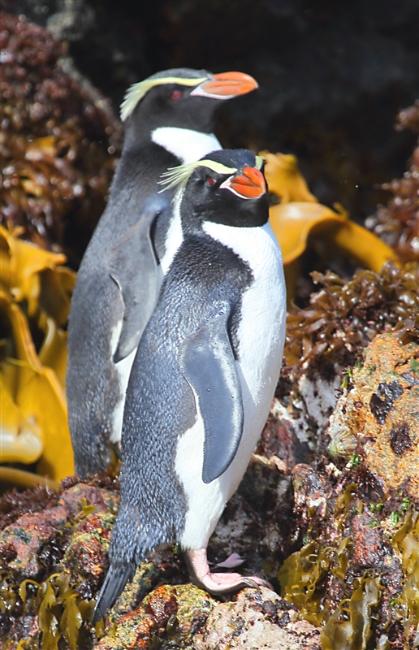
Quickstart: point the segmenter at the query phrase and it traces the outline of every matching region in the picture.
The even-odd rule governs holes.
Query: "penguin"
[[[140,341],[128,384],[122,434],[121,499],[109,550],[110,566],[100,591],[94,613],[94,621],[99,620],[114,603],[149,552],[163,543],[179,543],[184,552],[192,581],[209,592],[218,594],[264,583],[259,577],[243,577],[236,573],[211,573],[207,559],[207,544],[227,502],[238,487],[268,415],[280,373],[285,333],[286,295],[281,252],[268,222],[268,199],[261,158],[246,150],[223,150],[207,155],[198,162],[179,166],[166,174],[164,181],[169,189],[178,188],[174,201],[174,215],[166,252],[162,259],[165,274],[157,304]]]
[[[161,174],[167,167],[197,160],[207,153],[222,148],[212,131],[214,110],[221,102],[254,90],[258,86],[254,78],[239,72],[212,74],[203,70],[173,69],[158,73],[130,88],[121,107],[121,117],[126,127],[122,153],[111,187],[108,203],[89,244],[81,264],[73,297],[69,321],[69,346],[68,369],[66,382],[70,425],[77,474],[82,478],[107,469],[111,456],[110,448],[120,442],[125,393],[131,367],[142,332],[153,310],[162,280],[161,261],[166,251],[166,238],[171,218],[171,191],[160,193],[157,183]]]

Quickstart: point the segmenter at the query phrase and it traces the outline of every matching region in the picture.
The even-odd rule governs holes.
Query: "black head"
[[[268,220],[268,202],[266,181],[263,174],[263,160],[248,150],[220,150],[207,155],[201,161],[177,167],[167,173],[163,182],[171,186],[179,183],[179,189],[174,201],[180,201],[180,210],[184,229],[191,231],[201,228],[203,222],[213,222],[235,227],[254,227],[264,225]]]
[[[121,106],[121,118],[126,124],[126,139],[140,139],[156,128],[164,126],[193,129],[208,133],[212,131],[213,114],[218,105],[224,101],[247,93],[257,88],[257,83],[251,76],[238,72],[229,72],[213,74],[205,70],[196,70],[184,68],[161,71],[134,86],[129,89]]]

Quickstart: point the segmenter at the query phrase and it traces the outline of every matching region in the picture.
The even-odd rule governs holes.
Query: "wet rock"
[[[298,620],[297,613],[275,593],[264,588],[258,590],[246,589],[239,593],[233,602],[219,604],[213,608],[207,619],[204,629],[194,637],[194,643],[193,647],[197,650],[220,650],[248,648],[250,650],[262,650],[263,648],[275,650],[282,648],[286,650],[310,649],[315,650],[319,649],[319,632],[316,628],[305,621]]]
[[[413,411],[413,401],[408,401],[406,384],[400,379],[416,347],[413,343],[402,343],[396,333],[377,336],[367,348],[363,367],[353,370],[350,387],[339,400],[337,412],[331,417],[337,427],[346,426],[355,442],[355,454],[352,445],[347,452],[347,464],[335,464],[321,457],[310,465],[299,464],[293,468],[294,514],[297,538],[303,546],[284,561],[278,575],[283,597],[297,607],[306,620],[321,628],[321,647],[326,649],[347,648],[391,647],[393,637],[401,648],[414,647],[416,620],[416,584],[419,573],[419,519],[417,505],[418,466],[413,458],[402,466],[400,460],[391,460],[389,454],[394,455],[384,432],[390,426],[386,419],[397,418],[399,409]],[[404,389],[390,410],[383,425],[379,425],[369,408],[370,397],[380,383],[391,384],[390,378]],[[387,458],[375,456],[373,445],[381,451],[385,443]],[[345,432],[342,444],[348,440]]]
[[[201,590],[191,585],[180,585],[175,587],[166,585],[157,588],[147,596],[139,607],[126,614],[116,617],[109,632],[93,647],[98,650],[122,650],[126,648],[144,648],[161,647],[166,643],[168,647],[176,647],[180,648],[195,647],[189,645],[205,621],[210,611],[215,606],[216,601]]]
[[[48,501],[43,511],[31,512],[30,498],[17,501],[18,516],[14,519],[11,511],[0,534],[2,585],[0,595],[5,607],[0,623],[0,642],[6,638],[14,648],[23,640],[49,648],[59,643],[61,648],[151,648],[156,647],[213,648],[216,638],[210,613],[220,608],[215,620],[231,619],[232,638],[241,630],[236,643],[264,643],[270,648],[280,641],[292,648],[317,647],[318,632],[302,620],[275,593],[268,590],[246,590],[247,595],[229,603],[221,604],[204,592],[190,584],[180,552],[170,547],[161,547],[139,566],[134,577],[108,615],[105,627],[100,624],[95,631],[89,622],[96,595],[108,566],[107,551],[118,505],[117,481],[97,479],[83,483],[68,479],[61,491]],[[231,552],[239,552],[244,559],[243,572],[274,578],[280,562],[291,550],[293,531],[289,523],[290,477],[279,467],[261,455],[251,465],[239,491],[232,499],[211,540],[209,554],[214,563],[223,559]],[[224,630],[220,644],[229,642]],[[216,634],[222,633],[219,621]]]
[[[23,515],[14,523],[4,529],[0,534],[0,558],[2,554],[2,548],[14,549],[15,557],[8,563],[8,568],[18,572],[25,577],[36,577],[39,573],[40,569],[38,553],[47,542],[53,542],[58,529],[64,527],[68,513],[64,507],[58,506],[40,514]]]

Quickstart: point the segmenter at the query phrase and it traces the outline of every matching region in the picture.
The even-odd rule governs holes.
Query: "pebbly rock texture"
[[[312,465],[300,464],[293,468],[294,510],[293,516],[303,547],[285,560],[278,574],[283,596],[297,607],[311,624],[322,625],[321,647],[327,650],[379,648],[414,648],[417,617],[417,591],[419,583],[419,467],[418,462],[419,434],[416,418],[419,380],[418,365],[419,345],[408,336],[397,332],[377,335],[367,347],[361,364],[350,372],[350,380],[338,402],[326,433],[331,439],[329,449],[336,459],[334,464],[319,456]],[[347,458],[341,463],[338,456]]]
[[[46,650],[55,648],[61,638],[68,644],[64,647],[74,648],[79,637],[85,644],[92,635],[84,622],[88,620],[92,607],[91,599],[97,588],[98,578],[102,574],[109,542],[110,527],[113,522],[118,500],[115,490],[117,484],[108,479],[85,484],[67,480],[63,489],[58,493],[48,490],[41,494],[39,489],[14,496],[11,492],[0,499],[0,512],[4,512],[0,534],[0,563],[2,612],[0,616],[0,640],[10,642],[6,647],[15,648],[22,639],[41,644]],[[39,507],[38,512],[33,511],[28,495]]]
[[[295,609],[273,592],[264,588],[257,589],[246,589],[240,592],[232,602],[219,604],[213,608],[209,615],[204,628],[194,638],[193,648],[197,650],[225,650],[245,648],[249,650],[260,650],[265,649],[276,650],[280,648],[284,650],[320,650],[318,629],[306,622],[300,620]]]
[[[73,265],[77,265],[105,204],[105,198],[112,175],[120,134],[120,128],[106,100],[87,82],[64,69],[65,46],[62,42],[56,41],[48,31],[19,17],[0,12],[0,47],[1,55],[0,78],[0,121],[1,125],[0,146],[0,182],[2,190],[0,201],[0,223],[10,226],[21,226],[25,237],[44,247],[64,250]]]
[[[318,648],[319,631],[298,616],[296,611],[269,589],[247,589],[224,605],[189,583],[180,552],[170,547],[160,549],[138,568],[133,581],[110,612],[106,627],[99,623],[95,630],[88,624],[94,601],[107,567],[107,551],[118,502],[117,482],[104,478],[81,484],[70,478],[58,493],[40,490],[6,494],[0,501],[1,524],[0,537],[0,567],[1,587],[0,642],[9,650],[17,650],[19,642],[33,643],[47,650],[89,648],[109,649],[166,647],[171,648],[267,648]],[[283,558],[288,555],[294,544],[293,529],[286,520],[290,515],[290,479],[281,465],[259,455],[251,465],[239,491],[232,499],[211,541],[209,555],[214,564],[222,561],[231,553],[240,553],[243,573],[257,573],[273,580]]]
[[[331,439],[329,450],[336,455],[350,456],[354,452],[361,454],[365,468],[374,475],[381,485],[385,498],[395,490],[400,489],[408,496],[414,499],[419,496],[419,429],[417,419],[417,408],[419,396],[419,345],[413,342],[403,344],[395,332],[377,336],[367,348],[362,367],[354,369],[351,375],[351,386],[340,398],[329,424],[327,432]]]

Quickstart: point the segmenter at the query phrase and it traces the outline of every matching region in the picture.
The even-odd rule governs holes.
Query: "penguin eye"
[[[174,102],[177,102],[182,99],[183,95],[183,93],[182,91],[178,89],[175,89],[171,91],[170,96],[170,100]]]
[[[209,186],[213,186],[215,185],[217,181],[212,177],[208,177],[206,180],[206,184]]]

